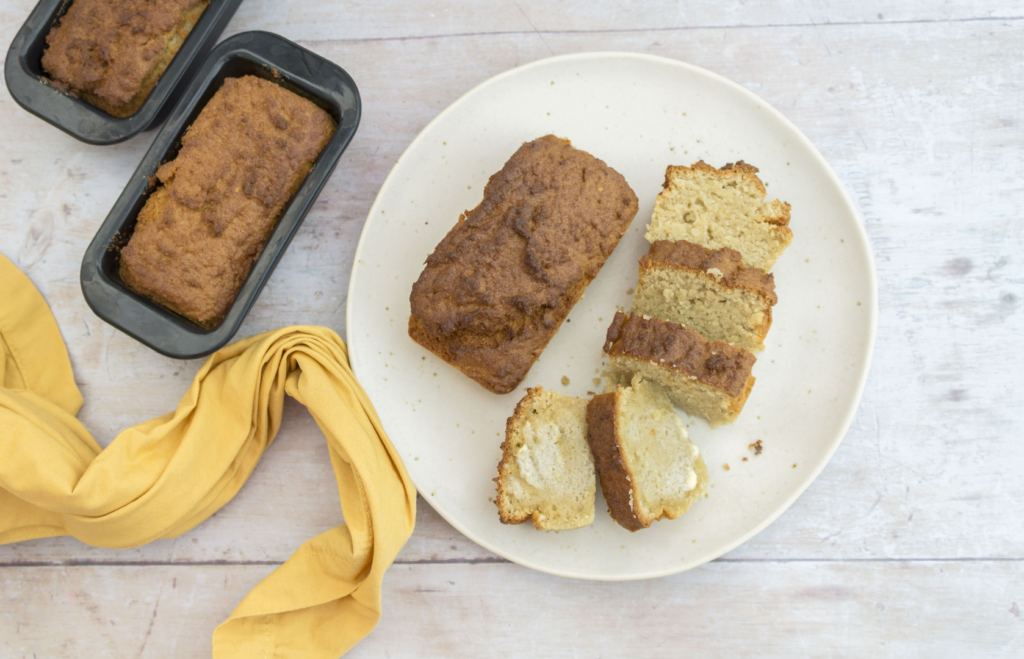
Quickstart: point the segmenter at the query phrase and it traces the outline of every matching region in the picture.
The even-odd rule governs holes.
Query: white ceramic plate
[[[356,253],[347,305],[347,330],[352,364],[420,493],[453,526],[482,546],[521,565],[562,576],[605,580],[653,578],[690,569],[730,551],[776,519],[819,474],[840,443],[858,406],[869,365],[876,324],[876,280],[867,238],[854,206],[822,156],[788,120],[749,91],[710,72],[669,59],[624,53],[592,53],[549,58],[503,73],[478,86],[446,109],[412,142],[386,179],[370,212]],[[604,335],[617,307],[629,307],[637,276],[637,260],[649,248],[643,235],[668,164],[690,164],[700,159],[716,166],[742,159],[759,167],[770,196],[791,202],[794,242],[773,268],[779,297],[767,343],[753,370],[758,381],[737,423],[713,430],[701,419],[690,420],[690,436],[704,454],[710,473],[709,494],[680,519],[659,522],[633,535],[612,522],[598,488],[596,522],[584,530],[541,533],[528,524],[507,527],[498,522],[494,482],[506,420],[527,387],[538,386],[581,397],[598,390]],[[412,341],[407,334],[410,291],[428,255],[465,210],[478,205],[486,182],[523,142],[551,133],[566,138],[623,174],[639,198],[639,212],[627,234],[516,392],[501,396],[490,393]],[[763,453],[756,457],[747,445],[762,439]]]

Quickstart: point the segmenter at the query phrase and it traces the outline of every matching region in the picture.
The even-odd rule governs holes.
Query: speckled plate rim
[[[601,51],[570,54],[546,58],[503,72],[479,84],[450,105],[425,126],[392,167],[370,209],[355,252],[346,305],[346,327],[351,365],[356,376],[360,378],[360,355],[358,334],[353,331],[355,298],[359,287],[364,245],[380,214],[379,208],[402,171],[405,160],[427,140],[433,129],[476,97],[502,81],[538,69],[572,62],[604,59],[627,60],[674,66],[758,104],[777,121],[788,127],[838,191],[845,206],[844,210],[852,219],[861,254],[868,266],[865,274],[869,277],[868,323],[863,364],[856,376],[857,381],[837,433],[832,437],[807,475],[771,514],[750,529],[698,559],[665,569],[638,574],[597,574],[554,568],[524,557],[506,547],[484,540],[471,531],[458,516],[440,504],[410,474],[421,495],[447,522],[472,541],[502,557],[528,568],[562,577],[602,581],[627,581],[649,579],[680,573],[707,563],[733,550],[769,526],[796,501],[817,478],[841,444],[858,410],[870,369],[877,332],[878,301],[876,269],[864,223],[843,184],[813,143],[781,113],[755,94],[731,80],[702,68],[669,58],[637,53]]]

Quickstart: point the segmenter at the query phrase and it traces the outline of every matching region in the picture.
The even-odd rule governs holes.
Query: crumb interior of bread
[[[620,355],[610,358],[610,365],[621,382],[639,374],[646,379],[655,381],[664,388],[670,400],[689,414],[707,419],[712,427],[733,422],[740,411],[733,408],[734,399],[721,389],[697,381],[695,377],[664,366],[630,356]]]
[[[746,265],[768,271],[791,240],[791,233],[772,224],[768,221],[785,213],[779,201],[763,203],[764,194],[755,182],[739,171],[727,176],[701,170],[691,170],[671,178],[670,185],[659,194],[645,238],[652,243],[658,240],[685,240],[714,249],[729,247],[740,251]]]
[[[678,323],[697,331],[709,341],[721,340],[753,351],[763,349],[765,322],[770,306],[765,298],[746,288],[732,288],[719,284],[711,275],[682,268],[656,266],[643,270],[633,299],[632,312]]]
[[[633,378],[631,387],[620,390],[618,430],[634,479],[634,492],[641,508],[638,512],[641,518],[656,519],[663,517],[675,518],[686,511],[695,498],[699,482],[696,466],[700,456],[698,448],[690,441],[682,420],[676,412],[663,388],[654,382],[637,376]]]
[[[510,468],[504,482],[504,491],[510,507],[526,517],[532,516],[535,526],[545,530],[572,529],[588,525],[593,521],[596,480],[593,459],[586,437],[586,400],[545,391],[531,400],[527,410],[513,430]]]

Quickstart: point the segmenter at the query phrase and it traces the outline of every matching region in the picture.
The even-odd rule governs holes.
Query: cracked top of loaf
[[[116,116],[127,116],[135,111],[174,55],[210,0],[74,0],[67,12],[46,36],[47,47],[42,58],[43,69],[50,75],[55,86],[80,95],[85,99]]]
[[[160,184],[144,205],[129,243],[121,251],[120,277],[134,290],[207,328],[216,326],[225,316],[287,203],[296,192],[337,127],[331,115],[312,102],[269,81],[252,76],[226,79],[185,133],[178,156],[160,167],[155,175]]]
[[[504,394],[517,386],[611,253],[637,213],[638,201],[624,177],[600,160],[572,146],[569,141],[549,135],[524,144],[488,182],[480,205],[464,213],[427,259],[426,266],[412,290],[410,328],[412,338],[491,391]]]

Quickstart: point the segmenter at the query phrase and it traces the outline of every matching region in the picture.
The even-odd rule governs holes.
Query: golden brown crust
[[[735,418],[742,410],[750,394],[755,382],[754,376],[749,375],[745,381],[739,394],[732,399],[729,403],[729,409],[733,414]]]
[[[764,341],[773,321],[772,310],[770,305],[765,310],[760,323],[756,327],[754,332],[759,339],[759,342],[757,346],[752,347],[758,351],[764,348]]]
[[[774,276],[755,268],[743,266],[742,254],[732,248],[711,249],[686,241],[679,241],[657,241],[652,244],[648,253],[640,259],[639,266],[641,278],[645,271],[657,267],[668,267],[700,273],[712,279],[721,286],[732,288],[742,288],[752,291],[766,300],[769,305],[775,305],[778,299],[775,290]],[[708,270],[717,270],[718,274],[711,274]]]
[[[611,357],[630,357],[650,362],[694,378],[699,382],[717,388],[739,401],[738,411],[742,407],[753,384],[751,372],[756,357],[748,351],[722,341],[709,342],[696,332],[676,323],[617,311],[607,333],[604,351]]]
[[[301,184],[336,127],[333,118],[315,104],[271,82],[251,76],[227,79],[186,132],[178,156],[158,169],[156,177],[162,185],[152,194],[141,211],[130,242],[121,250],[120,276],[132,289],[205,327],[214,327],[222,321],[277,222],[278,216]]]
[[[499,510],[499,516],[501,523],[511,525],[523,523],[540,515],[536,511],[531,515],[517,512],[502,505],[506,498],[504,487],[504,478],[511,466],[514,437],[514,429],[524,416],[536,397],[540,396],[544,390],[542,386],[528,389],[527,394],[518,402],[512,415],[507,419],[505,438],[501,444],[502,456],[498,466],[498,476],[493,480],[497,485],[497,494],[495,502]]]
[[[137,111],[209,3],[209,0],[74,0],[67,12],[46,36],[47,47],[42,58],[43,69],[50,75],[55,86],[80,96],[92,104],[117,117],[127,117]]]
[[[634,477],[623,454],[622,443],[619,438],[616,421],[619,396],[618,391],[596,396],[589,402],[586,413],[587,423],[587,440],[591,448],[602,489],[611,516],[621,526],[632,532],[649,527],[651,522],[644,523],[637,514],[638,500],[633,494]]]
[[[430,333],[419,318],[410,315],[408,333],[413,340],[428,350],[492,392],[500,394],[508,393],[514,390],[522,380],[536,356],[527,360],[528,355],[521,353],[510,353],[504,356],[500,346],[476,345],[470,344],[462,345]]]
[[[668,189],[671,184],[672,179],[678,176],[684,176],[687,171],[701,171],[725,179],[731,178],[738,174],[759,190],[762,197],[766,195],[767,191],[757,174],[759,169],[741,160],[735,163],[728,163],[719,169],[707,164],[701,160],[690,166],[667,166],[662,189]],[[788,227],[791,215],[791,205],[787,202],[776,201],[771,203],[775,214],[765,217],[765,222],[779,227]],[[787,228],[788,234],[791,240],[792,234]]]
[[[623,177],[597,158],[572,147],[568,141],[549,135],[523,145],[488,182],[481,205],[463,215],[431,254],[411,294],[410,337],[494,393],[508,393],[518,385],[614,249],[637,212],[637,198]]]

